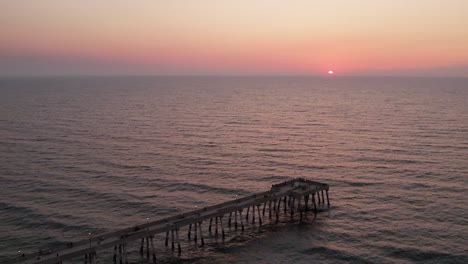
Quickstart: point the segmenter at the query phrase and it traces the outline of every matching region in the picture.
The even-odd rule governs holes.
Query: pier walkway
[[[297,178],[283,183],[272,185],[270,190],[208,207],[201,208],[185,213],[97,236],[90,237],[89,239],[67,244],[50,251],[18,256],[18,263],[27,264],[53,264],[62,263],[73,260],[82,259],[83,263],[90,264],[97,262],[97,252],[106,249],[114,249],[113,259],[114,263],[128,263],[128,245],[132,242],[139,242],[140,252],[150,262],[156,263],[155,234],[165,234],[165,246],[181,252],[180,228],[188,228],[187,239],[203,246],[205,236],[202,223],[209,221],[208,228],[209,235],[221,236],[224,240],[226,224],[236,229],[244,230],[244,226],[248,221],[262,225],[266,218],[279,220],[279,213],[288,214],[292,217],[297,212],[302,220],[304,212],[313,209],[316,215],[318,206],[330,206],[329,199],[329,185],[301,178]]]

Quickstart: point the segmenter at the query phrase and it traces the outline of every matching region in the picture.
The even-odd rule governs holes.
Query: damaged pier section
[[[165,234],[164,247],[170,247],[172,251],[181,253],[181,241],[185,236],[181,235],[182,230],[186,231],[186,240],[195,242],[196,245],[204,246],[206,237],[221,236],[223,240],[226,235],[226,225],[231,229],[244,231],[245,225],[256,224],[261,225],[267,221],[278,222],[281,214],[292,217],[298,213],[301,220],[307,211],[313,210],[315,217],[319,207],[329,207],[329,185],[301,178],[295,179],[272,185],[270,190],[211,206],[202,208],[181,214],[109,233],[91,237],[89,239],[67,244],[50,252],[41,252],[33,254],[18,256],[18,263],[30,264],[57,264],[73,260],[74,264],[80,257],[83,263],[88,264],[96,263],[100,251],[107,249],[113,249],[113,263],[128,263],[128,244],[139,246],[140,254],[150,262],[157,263],[155,234]],[[106,259],[106,263],[111,261]]]

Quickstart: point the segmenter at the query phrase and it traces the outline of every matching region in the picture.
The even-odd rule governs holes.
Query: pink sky
[[[468,76],[468,0],[395,0],[391,1],[369,0],[336,0],[320,1],[298,0],[285,1],[277,0],[240,0],[234,1],[212,0],[177,0],[165,1],[143,0],[84,1],[58,0],[26,1],[21,0],[0,2],[0,75],[37,74],[313,74],[325,74],[329,69],[343,75],[373,75],[377,74],[416,75],[445,75]]]

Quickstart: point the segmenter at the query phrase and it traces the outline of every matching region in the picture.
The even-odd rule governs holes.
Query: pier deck
[[[276,217],[277,221],[281,210],[285,213],[290,212],[291,218],[295,212],[299,212],[302,219],[302,214],[309,209],[309,199],[316,215],[318,206],[330,205],[328,191],[329,185],[300,178],[273,185],[270,190],[211,206],[197,209],[189,212],[131,227],[113,232],[91,237],[89,239],[67,244],[56,249],[52,252],[41,252],[33,254],[18,256],[19,263],[30,264],[55,264],[81,257],[85,263],[95,263],[98,251],[114,247],[114,263],[128,263],[127,254],[127,247],[130,242],[141,241],[140,253],[144,255],[146,248],[146,257],[156,263],[156,253],[154,243],[154,235],[166,233],[165,246],[171,245],[174,252],[176,243],[179,254],[181,250],[179,232],[181,227],[188,227],[188,240],[193,239],[197,244],[199,239],[202,246],[204,242],[204,236],[202,226],[202,221],[209,220],[208,230],[210,235],[214,227],[216,236],[221,233],[224,239],[224,226],[227,220],[228,227],[234,224],[236,229],[240,228],[244,229],[244,222],[251,220],[254,224],[257,216],[257,222],[261,225],[266,212],[269,218]],[[280,207],[283,202],[283,208]],[[227,214],[229,217],[224,218]]]

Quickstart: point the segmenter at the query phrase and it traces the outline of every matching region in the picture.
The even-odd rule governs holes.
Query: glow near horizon
[[[38,61],[58,61],[56,67],[77,64],[93,63],[110,72],[124,69],[155,73],[196,73],[200,72],[227,73],[326,73],[330,70],[342,73],[364,73],[368,72],[468,65],[468,15],[468,0],[433,0],[393,1],[359,0],[299,1],[261,0],[217,1],[213,0],[131,1],[78,1],[64,0],[24,1],[20,0],[0,3],[0,58],[7,57],[11,62],[18,58],[19,66]]]

